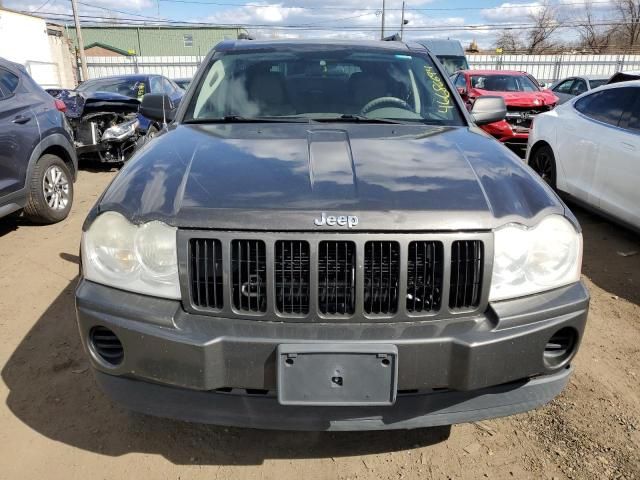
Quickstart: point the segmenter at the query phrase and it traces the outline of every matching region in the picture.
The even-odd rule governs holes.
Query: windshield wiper
[[[297,117],[270,117],[266,116],[260,117],[245,117],[237,115],[227,115],[223,117],[211,118],[197,118],[186,120],[182,123],[189,124],[205,124],[228,123],[293,123],[291,122],[300,123],[309,123],[309,119],[304,119]]]
[[[367,117],[363,115],[357,114],[344,114],[337,117],[314,117],[312,121],[321,122],[343,122],[364,123],[387,124],[402,124],[405,122],[384,118],[373,118]]]

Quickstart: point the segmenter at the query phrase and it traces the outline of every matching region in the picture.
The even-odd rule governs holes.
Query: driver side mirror
[[[472,109],[470,111],[476,125],[484,125],[500,121],[505,119],[507,113],[505,101],[502,97],[496,96],[481,96],[476,99]]]
[[[166,120],[169,124],[175,117],[177,107],[168,95],[158,94],[147,94],[143,96],[141,105],[139,111],[141,115],[156,122],[162,123]]]
[[[461,96],[463,97],[467,95],[467,92],[465,87],[457,87],[457,90],[460,95]]]

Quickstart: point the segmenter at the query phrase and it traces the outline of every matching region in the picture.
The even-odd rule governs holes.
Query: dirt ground
[[[536,411],[508,418],[430,430],[366,433],[301,433],[257,431],[190,424],[132,414],[111,403],[98,391],[80,345],[74,320],[73,291],[77,279],[80,230],[85,214],[115,173],[84,170],[76,184],[76,200],[69,220],[61,224],[40,228],[15,219],[0,219],[0,451],[0,480],[9,479],[261,479],[407,479],[418,478],[640,479],[640,255],[621,256],[640,249],[640,237],[579,209],[575,209],[584,228],[584,276],[592,296],[590,320],[570,385],[558,399]]]

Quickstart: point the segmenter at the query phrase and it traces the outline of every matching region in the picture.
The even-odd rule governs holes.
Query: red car
[[[500,96],[504,98],[507,108],[507,116],[505,120],[482,126],[484,130],[499,140],[520,155],[524,155],[526,148],[529,132],[534,115],[553,109],[559,100],[551,91],[541,89],[535,79],[526,72],[499,70],[462,70],[452,76],[452,81],[468,107],[471,108],[476,98],[485,95]]]

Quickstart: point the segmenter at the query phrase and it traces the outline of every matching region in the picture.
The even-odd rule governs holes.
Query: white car
[[[554,189],[635,229],[640,229],[640,81],[631,81],[601,87],[585,93],[549,112],[536,116],[528,141],[527,163]]]

